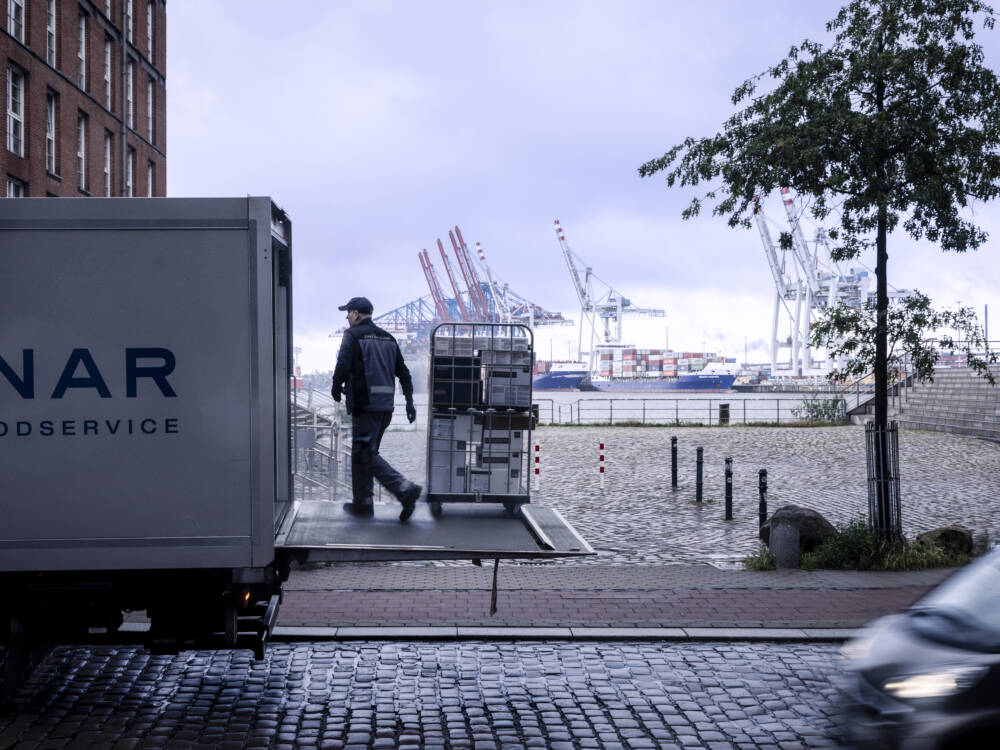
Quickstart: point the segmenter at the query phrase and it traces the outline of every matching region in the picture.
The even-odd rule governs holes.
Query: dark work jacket
[[[342,391],[346,398],[347,413],[355,414],[361,411],[392,412],[394,404],[395,381],[398,377],[405,398],[412,398],[413,389],[411,376],[395,338],[369,319],[345,330],[333,375],[332,392],[335,395]]]

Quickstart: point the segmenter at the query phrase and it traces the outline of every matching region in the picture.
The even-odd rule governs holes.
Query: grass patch
[[[893,571],[915,570],[942,567],[959,567],[969,562],[969,555],[949,553],[935,545],[903,539],[895,542],[882,541],[862,517],[837,527],[837,533],[815,550],[802,555],[800,567],[807,570],[826,569]]]
[[[744,557],[742,561],[744,569],[757,571],[774,570],[775,566],[774,559],[769,549],[763,544],[761,544],[758,553],[750,556]]]

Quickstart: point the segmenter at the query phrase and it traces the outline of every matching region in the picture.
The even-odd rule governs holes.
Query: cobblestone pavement
[[[118,647],[59,648],[41,665],[12,706],[0,709],[0,748],[296,748],[472,748],[476,750],[606,748],[707,748],[712,750],[838,747],[830,676],[836,672],[836,649],[833,645],[585,643],[358,643],[270,645],[265,661],[254,662],[247,652],[186,652],[178,656],[152,656],[139,649]]]
[[[532,502],[557,508],[601,554],[586,561],[561,561],[563,565],[602,564],[656,565],[665,563],[700,562],[729,565],[758,550],[758,469],[768,469],[770,511],[789,503],[816,509],[835,524],[867,515],[864,431],[860,426],[809,428],[735,427],[724,428],[604,427],[541,427],[532,434],[540,447],[541,487],[532,493]],[[908,537],[937,526],[958,523],[996,540],[1000,534],[1000,505],[994,502],[1000,470],[1000,445],[968,437],[904,429],[900,434],[900,462],[904,531]],[[387,432],[382,452],[408,476],[419,480],[424,474],[424,432]],[[733,521],[724,519],[724,458],[733,457]],[[698,446],[704,447],[704,504],[695,503],[695,453]],[[679,437],[679,490],[670,490],[670,436]],[[599,445],[605,443],[606,488],[600,489],[598,467]],[[466,563],[436,563],[443,566]]]

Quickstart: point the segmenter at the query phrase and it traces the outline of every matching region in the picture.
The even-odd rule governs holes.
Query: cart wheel
[[[505,509],[508,515],[513,516],[517,514],[518,510],[518,503],[508,501],[503,503]]]
[[[440,517],[442,514],[442,505],[440,501],[430,501],[430,510],[433,517]]]

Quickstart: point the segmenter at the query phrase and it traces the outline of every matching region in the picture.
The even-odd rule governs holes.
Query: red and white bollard
[[[600,486],[603,491],[605,488],[605,459],[604,450],[605,448],[604,443],[600,443],[599,464]]]
[[[540,446],[536,443],[534,446],[535,455],[534,456],[534,487],[536,490],[540,488]]]

